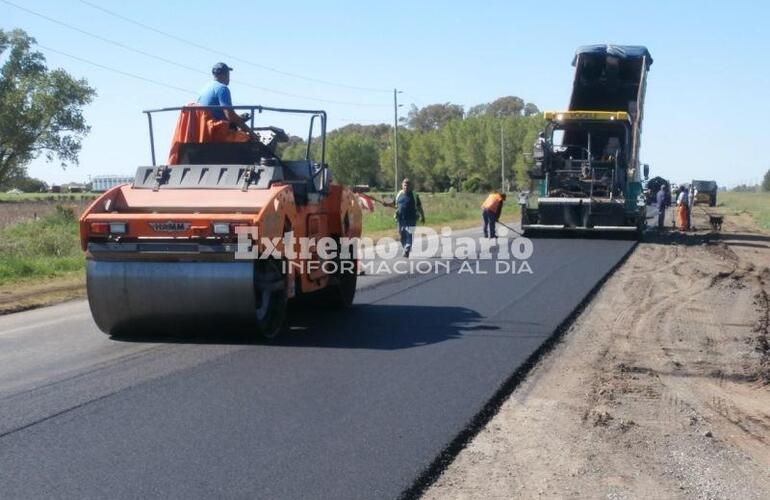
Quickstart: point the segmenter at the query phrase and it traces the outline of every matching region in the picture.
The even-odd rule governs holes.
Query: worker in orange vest
[[[481,206],[482,210],[483,227],[484,237],[496,238],[496,223],[501,215],[503,204],[506,199],[506,194],[504,193],[493,192],[489,195]]]

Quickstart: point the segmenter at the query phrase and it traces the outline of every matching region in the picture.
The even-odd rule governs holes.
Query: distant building
[[[76,193],[81,193],[86,192],[86,185],[81,183],[76,183],[69,183],[61,185],[61,192]]]
[[[134,176],[112,175],[100,175],[92,177],[92,191],[97,192],[103,192],[113,187],[120,185],[133,183],[134,179]]]

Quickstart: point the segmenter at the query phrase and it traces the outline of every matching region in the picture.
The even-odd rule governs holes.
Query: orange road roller
[[[355,295],[357,274],[356,244],[362,229],[362,212],[355,192],[333,181],[325,156],[327,115],[324,111],[274,108],[255,105],[229,108],[249,112],[248,122],[254,134],[231,130],[228,122],[215,120],[212,111],[221,107],[193,105],[144,111],[149,125],[152,166],[138,167],[133,183],[111,188],[91,204],[80,219],[81,244],[87,259],[87,294],[93,318],[101,330],[116,337],[216,325],[219,329],[236,327],[271,340],[284,329],[288,300],[301,296],[321,300],[328,306],[349,307]],[[267,113],[306,118],[309,123],[304,159],[281,159],[281,148],[290,139],[282,129],[271,126],[255,127],[255,119]],[[156,165],[153,117],[158,113],[179,113],[167,164]]]

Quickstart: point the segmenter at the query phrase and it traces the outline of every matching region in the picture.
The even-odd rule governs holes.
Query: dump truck
[[[717,181],[711,180],[693,180],[691,185],[695,191],[695,195],[694,204],[707,204],[712,207],[716,206],[718,189]]]
[[[648,50],[641,46],[592,45],[578,48],[572,63],[575,68],[572,92],[568,109],[564,111],[548,111],[544,113],[546,125],[534,145],[533,164],[528,172],[530,179],[529,195],[522,208],[522,227],[525,233],[546,231],[627,232],[640,236],[646,225],[646,215],[642,178],[648,178],[648,165],[641,166],[639,156],[647,73],[653,60]]]
[[[213,111],[222,107],[193,105],[144,111],[148,119],[152,165],[138,167],[133,183],[114,187],[95,200],[80,218],[80,237],[87,261],[87,296],[95,323],[103,331],[114,336],[140,334],[212,326],[221,330],[235,328],[272,340],[284,329],[288,301],[301,295],[341,308],[352,303],[356,289],[357,267],[354,243],[361,233],[362,215],[355,193],[332,180],[330,167],[325,163],[327,115],[324,111],[274,108],[257,105],[230,107],[240,112],[246,109],[252,134],[230,130],[228,122],[213,118]],[[281,159],[280,145],[289,139],[282,129],[272,126],[255,126],[255,117],[265,114],[304,116],[309,122],[304,159]],[[152,119],[159,113],[179,113],[168,161],[157,165]],[[336,244],[336,253],[317,247],[322,240]]]

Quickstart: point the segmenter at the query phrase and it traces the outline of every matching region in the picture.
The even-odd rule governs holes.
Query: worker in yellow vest
[[[489,195],[481,206],[482,210],[483,227],[484,237],[492,238],[496,238],[496,223],[501,215],[503,204],[506,199],[506,194],[502,193],[494,192]]]

